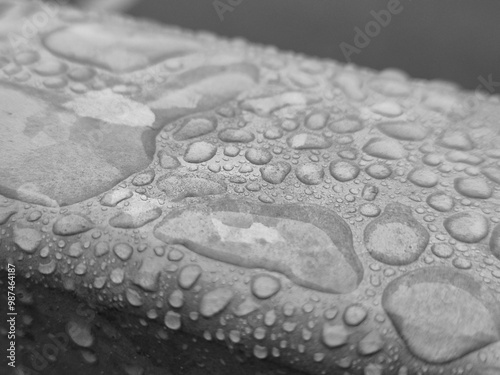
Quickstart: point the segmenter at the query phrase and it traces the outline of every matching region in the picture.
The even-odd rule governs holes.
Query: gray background
[[[492,80],[500,82],[500,2],[495,0],[444,0],[440,1],[426,0],[399,0],[403,11],[393,16],[389,24],[380,31],[360,53],[351,56],[354,63],[380,70],[389,67],[399,68],[418,78],[453,80],[465,88],[474,89],[481,84],[477,77],[491,75]],[[346,61],[339,46],[342,41],[353,45],[356,26],[362,29],[374,18],[369,11],[387,9],[388,0],[219,0],[227,4],[231,1],[240,2],[231,12],[225,12],[222,22],[214,7],[213,0],[141,0],[126,12],[133,15],[197,30],[210,30],[220,35],[243,37],[254,42],[275,45],[282,49],[300,52],[310,55],[333,58],[340,61]],[[500,93],[500,87],[495,87],[496,93]]]

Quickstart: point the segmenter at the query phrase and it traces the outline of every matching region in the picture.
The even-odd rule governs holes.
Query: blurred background
[[[285,50],[291,50],[309,55],[334,59],[343,62],[350,60],[355,64],[380,70],[389,67],[398,68],[417,78],[449,80],[474,91],[479,85],[484,91],[496,94],[500,93],[500,2],[493,0],[444,0],[440,1],[422,0],[210,0],[73,0],[74,4],[86,8],[119,11],[132,15],[195,30],[207,30],[227,37],[242,37],[253,42],[273,45]],[[495,84],[484,85],[487,80]]]

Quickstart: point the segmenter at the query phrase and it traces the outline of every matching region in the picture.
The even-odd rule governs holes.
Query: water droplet
[[[337,180],[342,182],[346,182],[354,179],[358,176],[360,171],[359,167],[355,164],[348,161],[341,160],[335,161],[330,163],[329,169],[332,176]]]
[[[462,272],[443,267],[427,267],[406,274],[390,282],[383,293],[382,304],[384,309],[392,321],[397,331],[403,338],[412,353],[423,360],[433,363],[445,363],[460,358],[468,353],[479,349],[500,339],[498,328],[499,304],[486,285],[478,283],[472,278]]]
[[[352,133],[357,132],[363,129],[363,125],[359,118],[354,116],[348,116],[348,117],[334,121],[329,123],[329,129],[334,132],[340,134]]]
[[[73,342],[77,345],[81,347],[87,348],[92,346],[95,340],[93,335],[91,331],[91,327],[89,323],[80,319],[78,319],[69,321],[66,325],[66,331]]]
[[[454,251],[452,247],[450,245],[442,243],[437,243],[439,244],[433,244],[431,248],[432,252],[437,256],[441,258],[448,258],[452,256]]]
[[[178,276],[178,283],[180,287],[187,290],[192,288],[202,274],[202,270],[200,266],[196,265],[188,265],[181,269]]]
[[[263,149],[259,149],[251,148],[245,152],[245,156],[247,160],[253,164],[258,165],[262,165],[266,164],[270,162],[273,156],[272,155],[269,151]]]
[[[465,269],[463,270],[469,269],[472,267],[472,263],[468,260],[464,258],[458,257],[460,258],[454,258],[452,262],[453,266],[454,266],[459,269]]]
[[[154,170],[150,169],[136,175],[132,181],[132,183],[136,186],[142,186],[150,184],[154,179],[155,178],[155,174]]]
[[[344,323],[350,326],[357,326],[363,322],[366,319],[367,315],[367,311],[363,306],[356,304],[355,304],[348,306],[344,313],[343,317]]]
[[[191,118],[184,121],[180,126],[178,131],[174,133],[173,138],[178,141],[183,141],[202,136],[208,134],[216,129],[217,123],[215,118],[199,117]]]
[[[260,171],[263,179],[267,182],[274,184],[278,184],[282,183],[291,170],[291,166],[288,162],[280,161],[279,162],[267,165],[263,167],[260,167]]]
[[[57,235],[68,236],[82,233],[94,228],[94,224],[86,217],[81,215],[75,214],[70,214],[65,216],[61,216],[53,225],[53,232]]]
[[[397,103],[393,101],[387,101],[383,102],[377,103],[371,106],[370,109],[375,113],[382,115],[386,117],[395,117],[400,116],[403,112],[401,106]]]
[[[84,250],[81,243],[78,242],[76,243],[71,244],[67,251],[68,255],[75,258],[79,258],[84,252]]]
[[[303,183],[309,185],[316,185],[320,184],[323,180],[324,176],[324,172],[323,168],[319,165],[314,163],[307,163],[298,166],[295,171],[297,178]]]
[[[164,323],[166,327],[172,330],[179,330],[181,327],[181,316],[179,313],[172,311],[168,311],[165,316],[164,319]]]
[[[4,225],[8,221],[10,217],[17,213],[17,209],[16,209],[12,207],[0,207],[0,225]]]
[[[270,309],[272,310],[267,311],[264,317],[264,322],[266,326],[272,326],[276,323],[277,319],[277,317],[276,313],[274,309]]]
[[[267,299],[275,295],[281,289],[281,285],[279,280],[273,276],[267,275],[256,275],[252,280],[251,289],[253,294],[258,298],[263,299]]]
[[[422,168],[415,168],[410,172],[408,176],[408,180],[418,186],[425,188],[429,188],[434,186],[439,182],[438,177],[435,173],[428,169]]]
[[[375,217],[379,215],[381,211],[381,210],[377,205],[370,203],[365,203],[360,206],[359,211],[363,216],[370,217]]]
[[[67,70],[67,65],[63,63],[56,60],[46,60],[41,62],[37,63],[33,70],[40,76],[52,76],[59,75],[63,73]]]
[[[402,265],[409,264],[417,260],[419,256],[423,253],[429,241],[429,235],[426,229],[417,221],[413,217],[411,213],[411,208],[397,203],[392,203],[387,205],[382,215],[368,224],[365,228],[364,235],[364,240],[365,246],[373,258],[381,262],[391,265]]]
[[[451,210],[454,206],[454,202],[453,198],[442,192],[435,192],[427,197],[427,202],[430,207],[438,211],[443,212],[447,212]]]
[[[158,33],[152,30],[138,30],[126,24],[121,25],[117,24],[79,23],[70,26],[56,29],[44,36],[43,42],[47,49],[56,55],[83,65],[92,65],[104,69],[116,72],[129,72],[140,69],[159,62],[165,59],[181,56],[197,51],[201,48],[193,39],[174,34]],[[130,36],[124,39],[122,35]]]
[[[116,255],[123,261],[127,261],[131,256],[133,252],[133,247],[126,243],[119,243],[115,245],[114,244],[113,250]]]
[[[165,169],[175,169],[179,167],[181,165],[177,157],[171,155],[162,149],[158,154],[159,162],[161,167]]]
[[[395,160],[404,158],[407,154],[406,150],[403,148],[402,144],[394,140],[377,138],[372,138],[362,148],[364,152],[371,156],[383,159]]]
[[[421,141],[425,139],[429,133],[427,129],[418,124],[413,123],[397,122],[390,122],[386,123],[382,123],[378,124],[377,128],[384,134],[390,137],[394,138],[398,140],[411,141]]]
[[[15,62],[20,65],[30,65],[36,62],[40,59],[40,57],[39,53],[35,51],[27,50],[28,51],[23,51],[16,54],[14,58]]]
[[[253,351],[254,356],[259,359],[265,359],[268,355],[268,349],[264,346],[259,345],[255,345]]]
[[[490,249],[493,255],[499,259],[500,261],[500,225],[497,225],[493,231],[491,236],[490,243]]]
[[[256,138],[252,133],[246,130],[235,128],[228,128],[219,132],[219,139],[224,142],[232,142],[247,143],[252,141]]]
[[[367,184],[363,187],[362,194],[363,199],[368,200],[366,201],[371,201],[375,200],[378,194],[379,190],[376,186],[369,184]]]
[[[108,243],[104,242],[99,242],[95,245],[94,250],[94,252],[97,258],[105,255],[109,252],[109,247]]]
[[[327,148],[331,146],[331,142],[320,135],[304,133],[300,133],[292,136],[287,139],[287,143],[291,148],[299,150],[316,149],[322,149]]]
[[[184,302],[184,295],[182,291],[180,290],[174,290],[170,295],[168,301],[170,305],[174,308],[180,308],[183,306]]]
[[[180,243],[192,251],[207,257],[246,268],[262,268],[272,272],[280,272],[297,284],[305,287],[332,293],[343,293],[354,290],[358,284],[363,271],[353,249],[352,234],[347,223],[332,211],[321,206],[289,204],[285,205],[273,205],[223,199],[202,204],[194,204],[186,208],[171,211],[160,225],[153,231],[156,237],[170,244]],[[305,260],[301,264],[287,261],[298,257]]]
[[[200,163],[208,161],[214,157],[217,151],[217,146],[210,143],[203,141],[195,142],[189,145],[184,155],[184,161],[191,163]]]
[[[133,306],[137,307],[142,306],[144,302],[143,301],[141,296],[140,293],[135,290],[131,288],[127,288],[126,291],[126,297],[128,302]]]
[[[122,268],[115,268],[110,274],[110,279],[113,283],[118,285],[122,283],[124,279],[125,273],[124,269]]]
[[[364,355],[373,355],[383,349],[384,343],[383,339],[379,332],[375,330],[373,330],[364,337],[358,344],[358,350],[359,354]]]
[[[68,72],[68,77],[72,80],[78,82],[84,82],[88,81],[93,78],[96,74],[95,70],[89,67],[82,66],[78,66],[73,68]]]
[[[13,238],[14,242],[20,249],[29,254],[33,254],[37,249],[40,245],[42,240],[41,233],[35,229],[29,228],[23,228],[15,226],[13,230]]]
[[[438,140],[438,144],[444,147],[459,150],[466,151],[471,150],[474,146],[468,134],[460,131],[453,131],[449,130],[451,131],[446,131],[442,134]]]
[[[305,122],[305,126],[310,129],[313,130],[319,130],[325,127],[327,122],[329,118],[329,114],[325,112],[313,112],[306,117]]]
[[[52,274],[56,269],[56,264],[55,260],[52,260],[48,263],[44,264],[40,263],[38,267],[38,270],[41,274],[48,275]]]
[[[491,188],[485,180],[479,178],[475,178],[461,177],[455,179],[454,184],[456,191],[461,194],[469,198],[486,199],[490,198],[493,192]]]
[[[366,97],[366,93],[363,89],[363,82],[360,76],[354,72],[344,71],[335,77],[335,84],[337,84],[348,98],[358,101],[364,100]]]
[[[162,215],[162,211],[160,208],[146,209],[142,207],[133,207],[131,213],[125,212],[121,212],[109,220],[109,224],[113,227],[117,228],[130,229],[139,228],[157,219]]]
[[[459,241],[467,243],[475,243],[480,241],[488,235],[489,229],[489,222],[483,215],[472,212],[461,212],[451,216],[444,221],[444,227],[453,238]]]
[[[349,334],[346,328],[342,325],[336,325],[324,324],[322,331],[322,341],[327,347],[332,348],[336,348],[344,345],[348,342]]]
[[[482,171],[483,174],[489,179],[493,182],[500,185],[500,169],[498,168],[490,167],[492,168],[484,168]]]
[[[127,189],[120,189],[118,190],[113,190],[105,194],[101,200],[100,201],[101,204],[105,206],[112,207],[116,206],[116,205],[122,201],[130,198],[133,196],[133,192]]]
[[[201,300],[200,305],[200,312],[203,317],[209,318],[219,313],[225,309],[232,299],[234,295],[231,289],[225,288],[219,288],[204,294]]]
[[[384,164],[378,163],[373,163],[366,167],[365,172],[370,176],[373,178],[380,179],[384,179],[389,177],[392,173],[392,172],[391,168]]]

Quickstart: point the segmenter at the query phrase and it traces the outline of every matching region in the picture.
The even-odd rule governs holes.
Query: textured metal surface
[[[413,81],[399,71],[375,72],[281,52],[236,41],[227,41],[131,20],[25,3],[2,2],[0,23],[2,58],[0,89],[0,262],[4,270],[10,262],[26,290],[18,299],[22,350],[30,351],[30,338],[61,326],[67,350],[36,369],[28,352],[16,373],[100,373],[157,374],[163,366],[177,373],[232,373],[240,366],[229,353],[234,351],[251,357],[241,371],[277,374],[295,370],[311,374],[497,374],[500,370],[500,116],[498,98],[463,92],[440,82]],[[211,355],[196,357],[197,366],[181,367],[182,355],[170,355],[177,342],[183,342],[183,351],[207,351]],[[43,326],[43,309],[49,297],[59,302],[61,311]],[[72,298],[88,303],[97,319],[83,319]],[[122,333],[109,334],[108,324]]]

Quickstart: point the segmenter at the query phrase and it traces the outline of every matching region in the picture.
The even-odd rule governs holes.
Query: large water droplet
[[[373,258],[381,262],[392,265],[402,265],[409,264],[417,260],[419,256],[424,252],[429,240],[429,235],[426,229],[417,221],[412,217],[410,208],[396,203],[392,203],[387,205],[383,214],[379,217],[367,225],[364,232],[364,242],[367,249]]]
[[[133,247],[126,243],[119,243],[115,245],[114,244],[113,250],[116,255],[123,261],[129,260],[133,252]]]
[[[82,233],[94,228],[94,224],[87,217],[77,214],[70,214],[65,216],[61,216],[53,225],[53,232],[57,235],[68,236]]]
[[[89,64],[115,72],[128,72],[143,68],[168,58],[182,56],[199,50],[200,46],[194,40],[175,34],[159,33],[151,30],[132,28],[128,25],[114,22],[109,24],[93,23],[78,23],[68,27],[58,28],[45,36],[43,41],[45,45],[52,53],[85,65]],[[128,35],[124,39],[123,35]]]
[[[203,141],[195,142],[189,145],[184,155],[184,161],[191,163],[200,163],[205,162],[213,158],[217,151],[217,146],[210,143]]]
[[[202,270],[200,266],[196,265],[188,265],[181,269],[178,276],[178,283],[181,288],[186,289],[191,289],[202,274]]]
[[[202,204],[197,204],[170,212],[165,219],[154,231],[155,236],[167,243],[180,244],[201,255],[224,262],[248,268],[262,268],[272,272],[280,272],[297,284],[305,287],[332,293],[343,293],[355,290],[364,272],[353,250],[352,234],[348,225],[335,213],[321,206],[303,205],[272,205],[223,199]]]
[[[406,151],[400,143],[394,140],[385,139],[377,138],[371,138],[363,147],[363,151],[369,155],[375,157],[383,159],[387,159],[391,160],[400,159],[405,157],[407,153]]]
[[[349,161],[340,160],[336,161],[330,163],[329,169],[332,176],[337,180],[343,182],[349,181],[355,179],[358,175],[360,171],[359,166]]]
[[[100,203],[105,206],[114,207],[120,202],[124,200],[128,199],[133,196],[133,192],[127,189],[120,189],[116,190],[113,190],[105,194],[101,200]]]
[[[415,123],[395,122],[390,122],[388,123],[381,123],[377,126],[379,130],[383,133],[388,136],[399,140],[412,141],[420,141],[425,139],[428,135],[428,131],[420,125]]]
[[[353,304],[348,307],[347,308],[344,313],[343,317],[344,323],[350,326],[357,326],[363,322],[366,318],[368,313],[366,309],[361,305],[357,304]]]
[[[491,197],[493,192],[492,189],[484,179],[478,178],[461,177],[455,179],[454,184],[456,191],[465,196],[471,198],[483,199],[487,199]]]
[[[133,306],[138,307],[143,305],[144,303],[141,296],[139,292],[138,293],[135,289],[129,288],[127,288],[126,293],[126,297],[128,302]]]
[[[91,331],[91,327],[89,323],[81,319],[70,320],[66,325],[66,331],[73,342],[78,346],[87,348],[92,346],[95,340],[93,335]]]
[[[349,334],[345,326],[341,325],[336,325],[324,324],[323,328],[321,333],[322,341],[327,347],[332,348],[336,348],[344,345],[348,342]]]
[[[233,290],[226,288],[220,288],[209,292],[203,295],[200,304],[200,311],[201,315],[207,318],[211,317],[223,311],[230,302],[234,296]]]
[[[157,219],[161,216],[162,212],[160,208],[145,209],[141,207],[133,207],[131,212],[121,212],[109,220],[109,224],[113,227],[117,228],[130,229],[139,228]]]
[[[279,184],[284,181],[284,180],[291,170],[291,166],[289,163],[282,161],[276,163],[270,164],[260,168],[260,170],[263,180],[270,183],[275,184]]]
[[[331,146],[331,142],[320,135],[304,133],[300,133],[292,136],[287,139],[287,143],[291,148],[299,150],[312,149],[322,149],[327,148]]]
[[[497,225],[493,231],[491,236],[490,243],[490,249],[493,255],[499,259],[500,261],[500,225]]]
[[[323,168],[319,165],[314,163],[305,163],[307,164],[302,164],[297,167],[295,171],[296,175],[299,180],[305,184],[310,185],[316,185],[322,182],[324,176],[324,172]]]
[[[258,165],[262,165],[266,164],[270,162],[273,156],[269,151],[263,149],[259,149],[251,148],[245,152],[245,156],[247,160],[253,164]]]
[[[40,245],[42,240],[41,233],[35,229],[29,228],[23,228],[15,226],[13,230],[13,238],[14,242],[20,249],[29,254],[33,254],[37,249]]]
[[[217,126],[216,118],[198,117],[194,117],[186,120],[180,125],[179,130],[174,133],[173,138],[178,141],[183,141],[205,135],[215,130]]]
[[[438,177],[435,173],[428,169],[422,168],[415,168],[410,172],[408,176],[408,180],[418,186],[425,188],[429,188],[435,186],[439,181]]]
[[[443,192],[439,192],[439,191],[429,195],[426,200],[429,206],[438,211],[443,212],[447,212],[451,210],[454,206],[454,199]]]
[[[255,137],[252,133],[248,131],[243,129],[233,128],[223,129],[219,134],[219,140],[226,142],[232,142],[247,143],[253,141]]]
[[[382,301],[383,306],[399,333],[405,341],[410,351],[419,358],[432,363],[445,363],[460,358],[468,353],[479,349],[500,339],[500,308],[497,298],[492,295],[487,286],[483,285],[461,272],[455,271],[449,268],[433,267],[416,270],[404,275],[391,282],[384,291]]]
[[[267,275],[258,275],[252,279],[251,289],[253,294],[258,298],[263,299],[267,299],[271,297],[277,293],[281,289],[281,285],[279,280],[273,276]]]
[[[480,241],[488,235],[489,229],[489,222],[483,215],[473,212],[461,212],[451,216],[444,221],[444,226],[450,235],[457,240],[467,243],[475,243]]]

